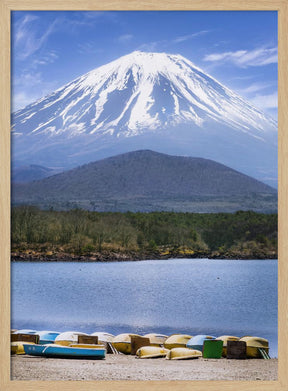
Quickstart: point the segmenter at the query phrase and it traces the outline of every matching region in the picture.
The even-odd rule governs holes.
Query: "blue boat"
[[[197,335],[193,337],[187,342],[187,343],[186,347],[192,349],[198,350],[202,352],[205,339],[206,340],[213,340],[217,337],[213,336],[201,335]]]
[[[80,348],[75,345],[71,346],[65,346],[54,344],[41,345],[37,344],[34,345],[24,344],[24,350],[26,354],[34,356],[38,356],[56,358],[64,358],[87,359],[104,359],[106,355],[106,350],[104,346],[98,345],[88,345],[84,348],[82,344]]]
[[[16,334],[29,334],[33,335],[38,333],[37,332],[36,330],[26,329],[19,329],[21,330],[17,330],[17,331],[13,333]]]
[[[54,343],[54,342],[56,338],[60,333],[61,332],[49,331],[40,331],[37,333],[39,336],[39,344],[50,344]]]

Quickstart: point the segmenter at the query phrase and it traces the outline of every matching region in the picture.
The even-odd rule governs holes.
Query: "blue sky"
[[[277,120],[277,37],[278,33],[277,22],[277,12],[271,11],[121,11],[88,12],[72,11],[13,11],[12,16],[12,110],[14,111],[50,93],[88,71],[136,50],[181,54],[225,85],[241,95]]]

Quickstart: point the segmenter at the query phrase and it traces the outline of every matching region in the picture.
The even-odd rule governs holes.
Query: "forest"
[[[277,258],[277,214],[264,214],[248,211],[241,211],[233,213],[191,213],[157,212],[143,213],[95,212],[78,209],[67,211],[41,210],[36,207],[28,206],[12,207],[11,237],[12,261],[20,260],[41,261],[74,260],[109,261],[118,260],[161,259],[174,257],[197,258],[205,257],[212,258],[254,259]]]

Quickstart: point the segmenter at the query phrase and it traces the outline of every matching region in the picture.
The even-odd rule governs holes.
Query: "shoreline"
[[[57,359],[51,358],[37,357],[25,355],[13,355],[11,358],[11,380],[68,380],[103,381],[126,380],[143,381],[160,380],[164,381],[171,380],[213,380],[260,381],[273,381],[277,380],[278,374],[278,359],[265,360],[261,359],[231,360],[223,358],[219,359],[205,359],[201,358],[190,360],[166,360],[165,358],[151,359],[139,359],[134,356],[121,354],[115,355],[111,354],[107,354],[104,360]]]
[[[181,259],[208,259],[215,260],[219,259],[228,260],[272,260],[278,258],[278,254],[255,254],[254,256],[250,254],[246,255],[246,254],[239,255],[239,254],[217,254],[209,253],[205,254],[201,253],[187,254],[177,254],[177,253],[166,255],[162,255],[158,253],[139,254],[135,253],[135,254],[112,253],[108,254],[102,253],[94,254],[90,256],[86,255],[79,255],[58,253],[51,255],[47,255],[39,253],[35,254],[26,254],[13,252],[11,255],[11,262],[85,262],[132,262],[137,261],[158,260]]]

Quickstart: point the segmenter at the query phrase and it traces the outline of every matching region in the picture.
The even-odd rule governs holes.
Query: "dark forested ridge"
[[[82,210],[58,211],[47,211],[27,206],[12,208],[12,260],[43,260],[47,261],[68,260],[82,260],[103,261],[149,259],[176,257],[201,257],[241,259],[252,259],[277,258],[277,214],[261,214],[249,211],[245,212],[206,214],[163,212],[141,213],[101,213]]]
[[[253,210],[258,212],[277,213],[277,190],[255,179],[209,159],[167,155],[146,150],[122,154],[101,160],[37,181],[26,184],[14,184],[12,190],[12,200],[15,205],[24,204],[34,205],[48,209],[52,207],[58,210],[66,210],[77,208],[98,211],[138,212],[165,211],[188,212],[234,212],[238,210]]]

